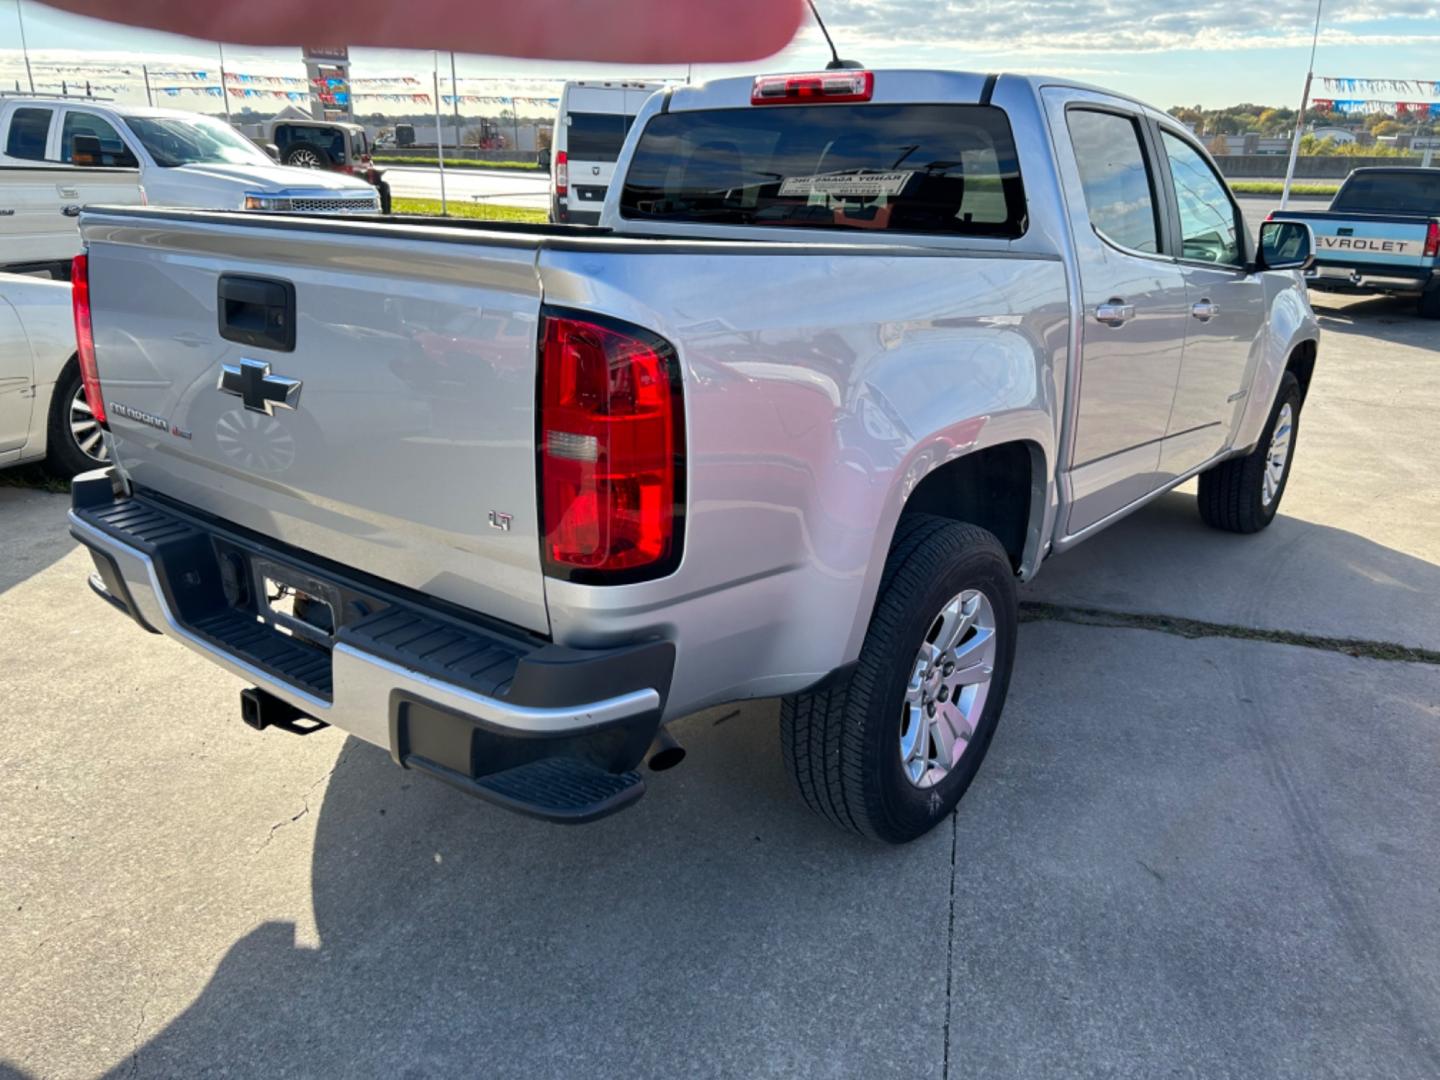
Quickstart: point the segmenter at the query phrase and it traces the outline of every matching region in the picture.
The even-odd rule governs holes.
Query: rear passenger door
[[[21,161],[46,161],[54,113],[52,107],[18,106],[11,112],[6,133],[4,152],[7,157]]]
[[[1186,284],[1189,307],[1184,354],[1171,417],[1161,455],[1161,472],[1171,479],[1199,467],[1226,447],[1244,406],[1251,368],[1263,343],[1265,324],[1265,285],[1259,274],[1247,273],[1251,244],[1241,211],[1210,161],[1185,133],[1162,122],[1155,127],[1164,164],[1161,174],[1171,193],[1173,243]]]
[[[1159,182],[1150,129],[1139,109],[1126,102],[1082,91],[1047,90],[1047,102],[1079,267],[1082,319],[1077,398],[1070,437],[1070,513],[1065,532],[1074,535],[1147,494],[1160,484],[1159,461],[1179,373],[1189,311],[1185,277],[1170,251],[1164,186]]]

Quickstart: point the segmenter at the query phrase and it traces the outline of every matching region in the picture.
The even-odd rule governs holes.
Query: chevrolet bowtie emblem
[[[293,410],[297,406],[302,385],[301,381],[272,374],[268,363],[242,357],[239,364],[222,364],[217,388],[223,392],[240,397],[246,409],[273,416],[276,408]]]

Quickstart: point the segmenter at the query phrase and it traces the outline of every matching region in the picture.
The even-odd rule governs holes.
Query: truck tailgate
[[[1373,215],[1342,213],[1291,212],[1275,212],[1274,219],[1303,221],[1311,226],[1316,242],[1316,259],[1320,265],[1374,269],[1388,267],[1408,271],[1416,271],[1430,266],[1433,261],[1424,255],[1429,225],[1429,218],[1410,215]]]
[[[292,228],[283,218],[233,222],[216,215],[100,213],[84,215],[97,362],[118,460],[135,484],[340,564],[534,631],[548,633],[536,522],[534,419],[539,292],[533,244],[517,237],[492,244],[473,232],[421,243],[391,229]],[[293,348],[285,348],[285,319],[293,328]]]

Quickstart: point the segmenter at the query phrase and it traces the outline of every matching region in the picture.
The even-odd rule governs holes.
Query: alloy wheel
[[[94,462],[103,464],[109,462],[108,449],[105,443],[102,430],[87,400],[83,383],[78,385],[70,401],[68,411],[69,432],[80,452]]]
[[[1262,505],[1268,507],[1276,498],[1284,478],[1293,437],[1293,411],[1290,403],[1286,401],[1277,417],[1274,431],[1266,458],[1262,492]]]
[[[899,744],[902,767],[909,782],[918,788],[930,788],[943,781],[960,762],[974,736],[988,698],[997,650],[996,618],[992,604],[983,592],[971,588],[950,599],[935,617],[917,654],[904,699]]]

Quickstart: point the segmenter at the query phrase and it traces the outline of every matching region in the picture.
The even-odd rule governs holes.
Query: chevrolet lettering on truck
[[[244,721],[303,734],[331,724],[480,799],[552,821],[586,821],[628,805],[645,791],[644,766],[668,767],[683,754],[665,725],[702,708],[745,699],[779,697],[779,748],[807,804],[840,827],[893,843],[917,838],[953,810],[985,757],[1006,699],[1017,643],[1017,587],[1043,564],[1169,489],[1198,476],[1200,517],[1220,530],[1253,534],[1273,520],[1285,492],[1319,337],[1303,282],[1313,236],[1304,223],[1269,222],[1254,242],[1215,164],[1179,122],[1130,98],[1058,80],[944,72],[847,70],[726,80],[660,90],[643,105],[622,147],[597,227],[312,217],[127,207],[87,209],[73,295],[88,399],[104,403],[113,463],[74,484],[71,531],[95,556],[91,588],[146,629],[174,638],[241,678]]]

